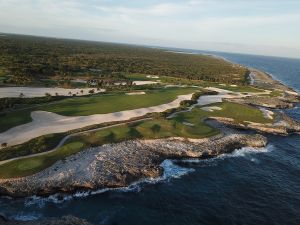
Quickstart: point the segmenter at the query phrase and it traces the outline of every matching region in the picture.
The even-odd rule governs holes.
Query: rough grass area
[[[51,103],[48,103],[38,107],[34,107],[30,109],[13,112],[0,115],[0,132],[3,132],[13,127],[33,121],[32,120],[30,114],[33,111],[40,110],[52,112],[62,115],[69,116],[82,116],[86,115],[110,113],[115,112],[153,106],[168,103],[176,99],[178,95],[183,95],[192,93],[198,90],[197,88],[164,88],[159,90],[149,91],[144,95],[125,95],[124,93],[106,94],[84,97],[70,98]]]
[[[67,134],[63,133],[57,133],[55,134],[50,134],[41,136],[33,139],[25,143],[18,145],[1,149],[0,150],[0,161],[18,157],[34,154],[43,152],[48,151],[52,149],[57,146],[60,141]]]
[[[244,93],[251,92],[249,93],[254,92],[254,93],[257,92],[262,92],[265,90],[261,89],[251,86],[248,85],[244,86],[236,86],[224,85],[226,86],[220,85],[219,84],[214,87],[216,87],[227,90],[235,92],[240,92]]]

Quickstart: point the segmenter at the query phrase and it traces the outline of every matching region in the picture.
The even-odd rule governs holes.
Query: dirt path
[[[44,152],[23,156],[18,157],[6,160],[0,161],[0,165],[13,161],[20,159],[23,159],[38,156],[44,155],[58,150],[61,146],[62,147],[69,138],[82,134],[105,129],[119,126],[124,125],[129,123],[143,121],[153,119],[151,118],[145,118],[141,119],[138,119],[133,121],[121,123],[116,124],[99,128],[83,131],[65,136],[58,144],[56,147],[51,150]]]

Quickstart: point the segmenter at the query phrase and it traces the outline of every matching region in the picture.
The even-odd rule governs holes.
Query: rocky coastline
[[[156,178],[162,175],[163,171],[160,165],[166,159],[179,159],[195,158],[204,159],[231,152],[242,147],[255,147],[259,148],[267,146],[267,139],[263,136],[259,134],[242,134],[235,130],[227,134],[224,127],[222,130],[223,135],[205,139],[193,140],[180,138],[176,138],[149,140],[134,140],[100,146],[83,151],[57,162],[50,167],[40,172],[30,176],[20,178],[4,179],[0,179],[0,195],[6,195],[14,197],[23,197],[35,195],[50,195],[56,193],[72,193],[78,191],[90,191],[105,188],[115,188],[127,186],[133,182],[146,178]],[[254,70],[252,75],[253,82],[256,87],[265,88],[273,85],[279,90],[283,91],[283,95],[272,97],[257,96],[241,98],[224,99],[227,101],[233,101],[244,104],[276,109],[281,108],[290,108],[295,106],[300,100],[297,93],[279,82],[274,80],[268,75],[260,71]],[[261,133],[269,133],[282,135],[286,135],[293,132],[300,132],[300,124],[296,121],[281,112],[276,112],[276,117],[273,123],[262,124],[249,122],[245,123],[238,123],[229,118],[219,117],[211,117],[207,120],[215,121],[226,126],[247,130],[251,129]]]
[[[276,112],[276,117],[273,123],[256,123],[248,121],[247,121],[243,123],[237,122],[230,118],[222,117],[211,117],[207,118],[210,120],[214,120],[227,126],[238,129],[248,130],[252,130],[256,131],[260,133],[264,133],[278,135],[282,135],[284,136],[289,134],[294,133],[300,132],[300,122],[296,121],[282,112],[278,112],[277,114]]]
[[[27,177],[11,179],[4,179],[0,180],[0,194],[16,197],[23,197],[33,195],[50,195],[59,192],[65,192],[69,193],[81,190],[90,191],[105,188],[114,188],[127,186],[131,183],[144,178],[156,178],[162,175],[162,169],[159,165],[166,159],[205,158],[213,157],[221,154],[228,153],[243,147],[263,147],[267,145],[267,140],[263,135],[232,134],[212,139],[198,140],[172,139],[144,140],[133,140],[120,143],[110,144],[88,149],[58,162],[52,166],[36,174]]]

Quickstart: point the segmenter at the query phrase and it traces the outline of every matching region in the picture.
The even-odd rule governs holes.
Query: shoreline
[[[160,165],[165,159],[177,159],[177,160],[194,158],[201,159],[211,158],[221,154],[233,152],[235,150],[244,147],[251,147],[258,148],[266,146],[267,140],[264,136],[256,134],[252,135],[244,134],[231,134],[218,138],[214,137],[203,140],[198,143],[185,140],[171,139],[143,140],[124,141],[120,143],[110,144],[88,149],[66,158],[64,161],[60,160],[50,167],[40,172],[30,176],[20,178],[4,179],[0,179],[0,194],[15,197],[23,197],[35,195],[42,196],[46,196],[57,193],[73,193],[77,191],[88,191],[106,188],[114,188],[125,187],[141,179],[148,178],[156,178],[162,175],[162,169]]]
[[[228,153],[243,147],[265,147],[267,143],[267,139],[263,136],[259,134],[250,135],[246,134],[240,134],[235,129],[233,133],[227,134],[223,132],[225,128],[219,129],[226,135],[216,138],[215,136],[207,139],[198,139],[198,141],[191,141],[187,139],[180,138],[147,140],[138,140],[126,141],[119,143],[108,144],[85,150],[57,162],[53,165],[44,170],[32,175],[20,178],[0,179],[0,195],[6,195],[16,197],[23,197],[35,195],[45,196],[61,192],[64,193],[73,193],[79,190],[89,191],[104,188],[114,188],[125,187],[141,179],[148,178],[155,178],[161,176],[162,172],[160,164],[163,160],[170,159],[204,159],[214,157],[221,154]],[[253,86],[262,85],[277,85],[284,91],[293,89],[281,83],[268,74],[256,69],[251,69],[260,75],[259,80],[256,76],[256,84]],[[248,130],[254,130],[263,133],[281,134],[281,131],[259,129],[256,124],[246,127],[216,118],[208,118],[217,122],[225,126]],[[290,123],[285,126],[286,134],[293,131]],[[292,98],[288,93],[283,97],[288,99]],[[291,120],[293,122],[292,118],[284,118],[284,122]],[[299,96],[297,93],[297,102],[299,102]],[[163,150],[160,146],[165,146]]]

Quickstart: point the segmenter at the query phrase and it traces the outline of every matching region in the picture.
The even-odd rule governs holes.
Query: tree
[[[109,142],[110,143],[115,141],[116,137],[115,133],[111,132],[106,136],[104,138],[105,142]]]
[[[6,146],[7,148],[7,143],[1,143],[1,147],[5,148]]]
[[[157,124],[154,124],[151,128],[151,129],[153,133],[157,133],[161,130],[161,126]]]
[[[142,136],[142,134],[135,128],[131,127],[129,131],[128,130],[128,134],[130,137],[137,138],[141,138]]]
[[[89,90],[90,95],[91,94],[94,94],[95,90],[94,92],[94,89],[93,89]]]

